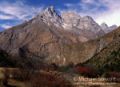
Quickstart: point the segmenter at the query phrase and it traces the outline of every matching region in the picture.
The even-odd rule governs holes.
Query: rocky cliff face
[[[90,39],[94,39],[100,36],[104,35],[104,32],[98,24],[89,16],[81,17],[77,14],[73,12],[64,12],[62,15],[62,17],[64,21],[63,22],[63,26],[65,30],[69,30],[78,34],[82,37],[81,40],[82,38],[84,39],[80,41],[84,41],[85,43],[85,41]]]
[[[34,65],[35,67],[39,67],[42,60],[46,63],[54,63],[58,65],[66,65],[72,62],[72,63],[76,64],[87,60],[92,57],[95,53],[99,52],[103,47],[111,41],[114,39],[108,38],[110,37],[104,39],[88,41],[89,40],[94,39],[98,37],[103,35],[104,33],[100,27],[91,17],[87,16],[86,17],[74,16],[77,14],[68,14],[69,18],[65,17],[65,15],[61,17],[57,13],[53,8],[54,7],[49,7],[51,8],[48,8],[36,17],[29,21],[17,26],[0,33],[0,49],[4,50],[15,58],[11,59],[16,62],[17,58],[19,58],[20,63],[26,66],[30,65]],[[64,26],[69,26],[67,27]]]
[[[36,20],[41,20],[48,25],[49,25],[49,26],[54,24],[56,27],[61,27],[62,22],[62,18],[61,17],[56,11],[53,6],[51,6],[49,7],[44,10],[36,17],[35,16]]]
[[[77,63],[78,62],[83,61],[84,57],[85,56],[89,56],[89,54],[87,54],[87,51],[90,52],[92,52],[87,50],[93,50],[94,51],[96,50],[91,49],[91,46],[85,45],[82,46],[82,43],[81,43],[76,40],[76,36],[75,36],[68,32],[62,31],[64,30],[57,29],[54,27],[49,27],[41,21],[41,23],[39,20],[39,24],[33,23],[31,22],[27,24],[18,26],[3,32],[0,35],[0,48],[6,51],[13,56],[18,56],[15,58],[21,57],[22,63],[26,61],[31,61],[31,63],[34,63],[39,64],[40,61],[45,61],[48,63],[54,63],[62,65],[67,64],[71,62]],[[86,54],[88,55],[83,55]],[[91,43],[90,45],[92,45]]]
[[[79,41],[84,42],[85,42],[91,39],[95,39],[96,38],[104,35],[105,34],[101,27],[90,17],[88,16],[84,17],[80,17],[80,15],[76,13],[72,12],[63,12],[60,16],[54,8],[53,6],[47,8],[35,18],[36,20],[34,21],[38,20],[41,20],[49,26],[53,25],[58,28],[60,28],[73,33],[79,35],[80,37],[79,36]]]

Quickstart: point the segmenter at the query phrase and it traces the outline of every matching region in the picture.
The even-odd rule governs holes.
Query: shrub
[[[86,77],[91,77],[89,78],[98,77],[98,74],[96,70],[90,67],[84,66],[76,66],[74,69],[76,73],[77,73]]]

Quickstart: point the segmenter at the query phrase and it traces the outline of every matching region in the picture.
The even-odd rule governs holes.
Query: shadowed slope
[[[109,35],[114,36],[114,40],[102,50],[94,56],[89,60],[86,62],[85,61],[85,65],[89,65],[96,68],[97,69],[99,69],[106,72],[107,70],[107,72],[110,71],[120,71],[120,67],[119,69],[120,65],[120,28],[118,28],[118,29],[112,32],[105,36],[106,37],[111,36]]]

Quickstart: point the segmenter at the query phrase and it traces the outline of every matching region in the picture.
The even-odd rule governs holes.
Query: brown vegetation
[[[2,78],[1,82],[4,86],[2,87],[72,87],[71,83],[64,78],[63,75],[55,71],[48,71],[50,72],[39,70],[41,71],[32,71],[28,70],[30,71],[18,69],[5,69],[3,70],[4,72],[4,78]]]
[[[74,69],[75,72],[86,77],[95,78],[93,77],[98,77],[98,73],[97,72],[94,68],[86,66],[76,66]]]

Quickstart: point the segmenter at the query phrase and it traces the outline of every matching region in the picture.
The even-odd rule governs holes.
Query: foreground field
[[[15,68],[0,68],[0,87],[72,87],[72,86],[70,82],[66,80],[65,79],[60,73],[53,71],[46,71],[42,70],[38,71],[27,70],[23,70]]]
[[[15,68],[0,68],[0,87],[120,87],[120,83],[111,82],[107,82],[107,79],[103,78],[86,78],[75,75],[74,76],[62,74],[63,73],[59,73],[56,71],[43,71],[45,70],[35,71],[22,70]]]

